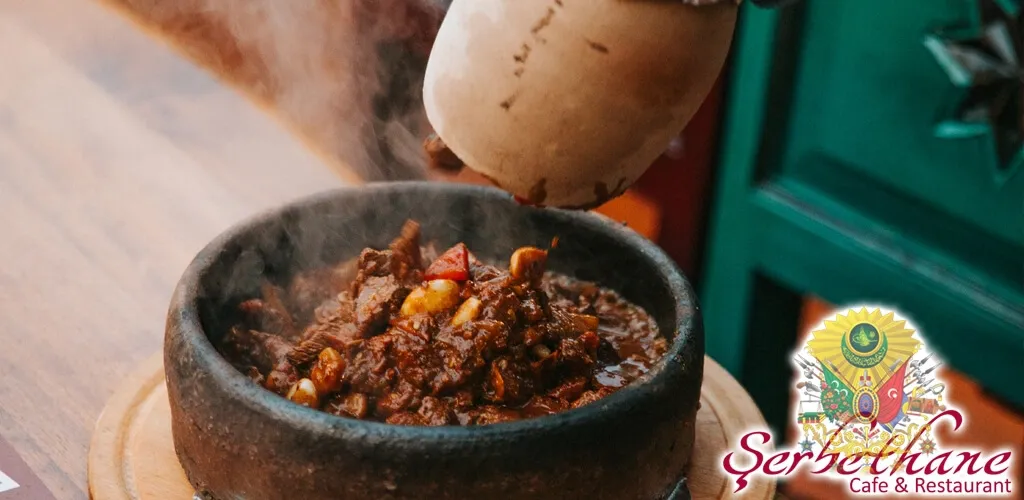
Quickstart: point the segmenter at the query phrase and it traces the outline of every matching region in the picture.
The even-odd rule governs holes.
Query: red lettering
[[[837,470],[838,474],[846,475],[850,475],[855,473],[860,469],[859,465],[857,468],[848,471],[845,466],[848,462],[852,463],[856,463],[863,459],[865,453],[861,452],[856,454],[849,455],[843,458],[839,463]]]
[[[920,437],[921,433],[925,430],[930,428],[943,417],[950,416],[954,419],[954,426],[953,430],[958,430],[961,426],[963,422],[963,416],[956,410],[946,410],[934,416],[926,425],[920,428],[912,440],[905,448],[903,452],[897,460],[890,472],[891,475],[900,469],[907,457],[907,452],[912,449]],[[911,454],[911,463],[907,465],[907,472],[912,475],[922,470],[912,471],[911,466],[919,453]]]
[[[853,478],[850,483],[850,490],[854,493],[888,493],[888,484],[885,480],[880,480],[877,476],[873,476],[871,481],[869,482],[860,478]]]
[[[963,452],[958,455],[963,458],[959,465],[955,468],[954,473],[959,473],[964,466],[967,465],[967,474],[972,475],[979,473],[982,469],[981,467],[977,468],[974,467],[981,454],[979,451],[972,454],[967,452]],[[968,460],[970,461],[968,465]]]
[[[786,475],[790,474],[795,471],[799,464],[802,459],[811,459],[813,455],[811,452],[804,452],[800,453],[793,453],[793,462],[790,468],[786,471]]]
[[[734,493],[737,493],[745,488],[748,484],[746,477],[751,473],[760,469],[764,456],[761,452],[756,449],[751,447],[749,443],[751,438],[756,436],[762,439],[761,445],[766,444],[771,440],[770,434],[766,432],[752,432],[743,436],[740,441],[740,445],[743,450],[752,454],[755,458],[755,462],[753,466],[746,470],[741,470],[732,464],[732,458],[734,453],[730,452],[723,458],[723,467],[726,472],[736,476],[737,488]]]
[[[784,474],[786,470],[784,466],[781,470],[774,470],[770,469],[774,462],[781,466],[789,457],[789,452],[781,452],[769,458],[764,464],[763,471],[767,474],[771,475],[775,475]]]
[[[924,469],[926,474],[932,474],[936,472],[943,475],[948,474],[953,468],[946,468],[946,461],[952,453],[948,451],[936,456],[927,463]]]
[[[921,452],[916,452],[909,455],[909,460],[906,466],[906,470],[909,475],[914,475],[924,470],[924,467],[914,470],[912,466],[916,463],[916,459],[917,459],[921,456]],[[904,458],[906,458],[906,452],[904,452],[904,455],[901,455],[900,460],[897,462],[897,466],[902,465]]]
[[[1012,454],[1008,451],[992,456],[986,463],[984,468],[985,474],[998,475],[1005,473],[1009,467],[1008,465],[1000,470],[997,471],[994,467],[1008,462]]]
[[[871,466],[871,470],[872,474],[879,475],[885,472],[885,469],[879,470],[878,465],[880,459],[888,456],[891,452],[888,452],[889,446],[897,436],[894,432],[889,439],[884,444],[882,448],[875,456],[872,462]]]

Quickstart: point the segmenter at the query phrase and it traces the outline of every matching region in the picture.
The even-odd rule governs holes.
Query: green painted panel
[[[793,295],[814,294],[839,304],[879,301],[911,316],[953,367],[967,373],[1004,400],[1024,410],[1024,393],[1020,389],[1024,356],[1024,172],[1011,173],[998,158],[990,127],[984,124],[941,127],[964,96],[924,44],[927,35],[945,27],[969,32],[977,19],[976,0],[802,0],[796,8],[771,11],[744,6],[731,62],[716,189],[702,293],[708,352],[742,380],[777,428],[784,424],[789,400],[788,377],[768,374],[789,373],[784,351],[796,340],[791,325],[801,310]]]
[[[756,223],[752,225],[753,238],[760,243],[755,268],[793,289],[808,292],[838,304],[869,300],[894,308],[913,320],[942,358],[1014,404],[1024,408],[1024,392],[1019,389],[1024,377],[1024,316],[1024,291],[988,286],[967,273],[949,273],[957,267],[940,253],[886,231],[883,225],[849,212],[843,205],[834,203],[811,188],[788,181],[766,185],[751,200],[755,210]]]
[[[949,118],[964,94],[948,77],[924,43],[925,36],[943,29],[969,31],[976,26],[977,1],[969,0],[892,1],[888,0],[828,1],[806,0],[795,69],[792,79],[790,104],[779,167],[786,175],[809,180],[832,174],[818,170],[840,162],[877,183],[933,205],[939,216],[951,216],[981,228],[983,232],[1003,241],[1024,244],[1024,174],[1011,175],[999,162],[991,134],[982,129],[975,134],[959,138],[939,138],[939,124]],[[871,204],[876,202],[871,192],[848,193],[852,204]]]

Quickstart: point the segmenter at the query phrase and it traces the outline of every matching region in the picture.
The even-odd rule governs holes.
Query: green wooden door
[[[1019,155],[1006,153],[1007,140],[1020,152],[1013,127],[997,120],[979,119],[976,111],[1011,105],[1021,118],[1019,81],[1009,101],[985,102],[984,94],[951,77],[936,48],[977,37],[996,12],[1005,15],[1011,34],[1021,23],[1016,0],[864,0],[852,1],[806,0],[797,7],[773,11],[744,6],[732,63],[718,186],[703,293],[709,352],[746,383],[771,420],[782,422],[788,400],[788,353],[793,347],[800,295],[811,293],[837,304],[880,303],[905,311],[947,361],[1011,403],[1024,407],[1024,202],[1024,178]],[[1021,37],[1012,42],[1024,57]]]

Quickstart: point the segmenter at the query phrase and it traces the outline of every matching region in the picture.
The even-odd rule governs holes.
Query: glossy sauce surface
[[[486,425],[561,412],[597,401],[646,374],[668,347],[651,316],[610,289],[544,270],[549,250],[527,247],[514,251],[507,266],[497,267],[479,262],[462,243],[439,254],[421,246],[418,224],[409,220],[387,250],[364,249],[358,260],[297,275],[286,288],[265,283],[261,296],[239,304],[243,320],[224,336],[218,347],[228,360],[264,387],[300,404],[345,417],[381,421],[398,425]]]

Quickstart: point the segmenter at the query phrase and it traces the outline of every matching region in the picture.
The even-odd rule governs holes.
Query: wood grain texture
[[[97,424],[89,457],[89,481],[93,500],[189,500],[192,492],[174,453],[166,388],[164,382],[161,356],[154,356],[142,364],[111,399]],[[731,488],[720,468],[719,462],[723,453],[735,444],[735,437],[745,430],[766,425],[752,400],[733,378],[713,360],[706,358],[701,410],[698,415],[696,444],[688,484],[694,499],[703,500],[730,498]],[[751,482],[743,497],[755,500],[774,498],[775,482],[760,478]]]
[[[241,218],[299,196],[343,184],[342,179],[262,111],[107,8],[82,0],[7,0],[0,5],[0,269],[0,432],[60,499],[86,498],[86,456],[93,423],[114,389],[139,361],[159,350],[167,304],[175,282],[193,255],[212,237]]]
[[[392,180],[424,177],[426,162],[419,145],[428,127],[420,102],[420,82],[433,35],[440,20],[430,0],[374,0],[283,2],[274,0],[103,0],[104,4],[124,12],[152,34],[160,36],[181,53],[262,104],[270,108],[310,146],[325,155],[343,161],[367,180]]]

